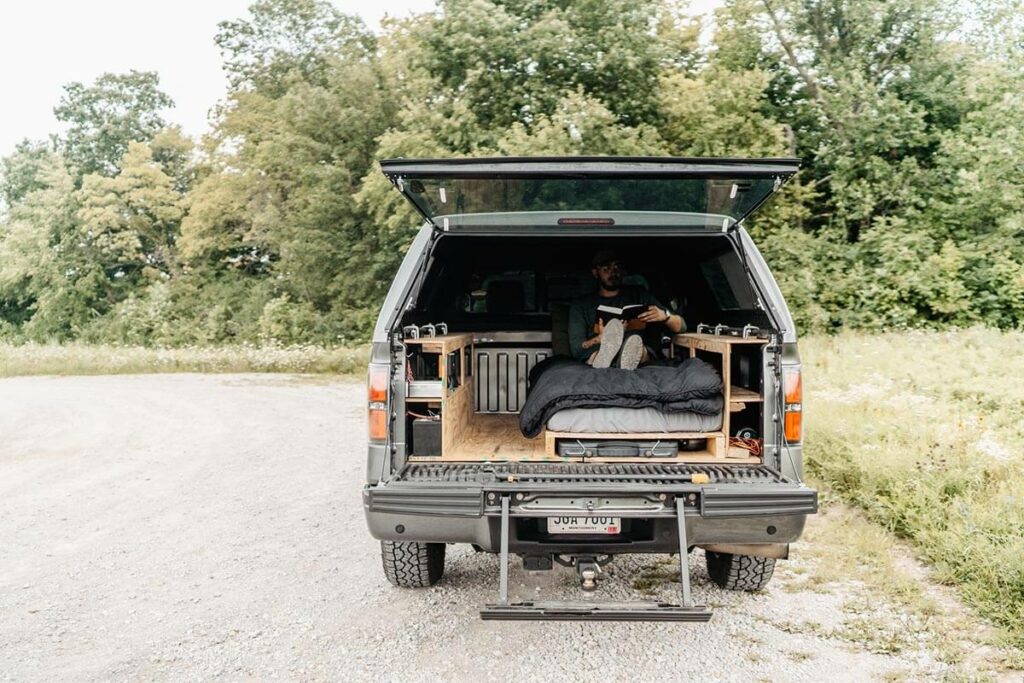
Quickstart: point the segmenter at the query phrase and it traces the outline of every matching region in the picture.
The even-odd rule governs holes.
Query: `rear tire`
[[[723,589],[741,591],[756,591],[764,588],[769,582],[773,574],[776,559],[771,558],[705,551],[707,569],[710,576],[715,583]]]
[[[384,573],[390,583],[398,587],[409,588],[429,587],[437,583],[444,573],[446,544],[437,543],[381,541],[381,550]]]

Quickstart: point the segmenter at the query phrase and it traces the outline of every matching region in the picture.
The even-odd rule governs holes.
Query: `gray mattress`
[[[589,433],[623,432],[628,433],[667,432],[707,432],[720,430],[722,423],[722,414],[710,416],[687,412],[664,412],[652,407],[638,408],[606,407],[604,408],[571,408],[560,410],[549,418],[547,428],[553,431]]]

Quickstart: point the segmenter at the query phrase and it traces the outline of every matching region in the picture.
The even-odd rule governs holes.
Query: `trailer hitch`
[[[581,583],[582,590],[589,592],[596,590],[598,578],[602,572],[602,567],[608,564],[614,559],[614,555],[558,555],[553,559],[561,565],[574,568]]]

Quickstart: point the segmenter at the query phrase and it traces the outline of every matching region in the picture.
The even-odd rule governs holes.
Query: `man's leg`
[[[640,334],[630,334],[625,340],[623,344],[619,359],[619,368],[631,370],[639,366],[647,357],[647,352]]]
[[[607,368],[611,366],[612,362],[622,346],[624,333],[624,328],[621,320],[615,319],[605,325],[602,333],[600,346],[596,354],[591,357],[590,364],[595,368]]]

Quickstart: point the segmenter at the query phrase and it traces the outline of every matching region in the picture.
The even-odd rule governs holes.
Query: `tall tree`
[[[131,141],[146,142],[167,125],[160,112],[174,106],[173,100],[159,89],[159,76],[154,72],[133,70],[126,74],[103,74],[90,86],[75,81],[64,87],[64,94],[54,112],[57,119],[68,126],[60,142],[64,158],[74,167],[77,178],[94,172],[112,177],[117,171],[119,162],[126,152]]]
[[[420,54],[423,68],[437,79],[440,86],[454,100],[463,101],[486,129],[502,130],[516,122],[528,126],[540,117],[554,115],[564,96],[577,90],[601,102],[621,122],[632,126],[651,119],[657,113],[657,74],[665,56],[657,36],[661,3],[650,0],[610,0],[567,3],[562,0],[539,0],[524,3],[501,0],[441,0],[439,14],[420,18],[417,32],[424,48]]]
[[[58,154],[49,153],[37,159],[32,185],[11,207],[0,228],[0,329],[14,327],[36,338],[69,338],[91,317],[89,308],[77,294],[76,285],[83,274],[81,269],[70,263],[61,244],[72,244],[68,237],[74,233],[77,206],[73,181],[62,158]]]
[[[321,318],[318,333],[332,338],[350,329],[355,315],[361,330],[367,326],[365,311],[380,284],[375,281],[369,295],[363,280],[367,264],[355,257],[368,221],[353,197],[372,162],[377,138],[389,127],[394,108],[373,50],[377,42],[358,19],[339,14],[328,3],[293,0],[270,0],[253,5],[248,18],[222,24],[218,37],[235,84],[210,142],[211,173],[193,191],[190,214],[184,222],[181,248],[194,267],[212,277],[249,277],[260,296],[270,296],[261,325],[268,330],[295,330],[302,326],[282,318],[296,312],[308,329],[311,310]]]
[[[44,187],[43,171],[51,165],[53,157],[50,147],[45,143],[24,139],[16,145],[14,152],[0,161],[0,212],[10,209],[28,194]]]
[[[917,202],[941,131],[959,123],[963,83],[957,53],[943,40],[957,21],[949,7],[934,0],[884,0],[868,3],[851,0],[731,0],[721,12],[723,30],[716,36],[718,54],[728,61],[765,69],[774,76],[768,88],[776,117],[791,123],[796,151],[809,160],[809,172],[821,191],[815,213],[842,233],[852,243],[876,220],[899,214]],[[748,35],[757,37],[744,45]]]
[[[224,60],[223,66],[234,90],[256,90],[273,97],[282,95],[292,83],[299,81],[324,86],[330,62],[336,58],[365,57],[373,52],[375,41],[359,18],[341,13],[330,3],[323,0],[259,0],[249,7],[249,17],[221,22],[215,39]]]
[[[78,227],[78,249],[89,253],[89,260],[101,266],[111,282],[111,288],[121,289],[180,274],[175,246],[183,213],[183,198],[176,189],[174,181],[153,158],[151,149],[143,143],[132,142],[120,163],[121,169],[117,176],[110,178],[97,174],[86,176],[79,194]]]

